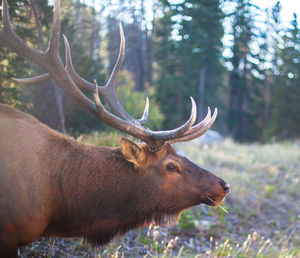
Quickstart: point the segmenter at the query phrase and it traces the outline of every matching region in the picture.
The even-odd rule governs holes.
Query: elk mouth
[[[209,206],[217,206],[221,204],[225,198],[223,195],[223,197],[219,196],[215,197],[206,197],[203,202],[205,204]]]

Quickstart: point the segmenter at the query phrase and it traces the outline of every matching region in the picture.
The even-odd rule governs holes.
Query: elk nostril
[[[230,185],[224,181],[222,180],[220,183],[220,184],[222,187],[225,193],[228,193],[230,188]]]
[[[227,185],[223,186],[223,188],[226,194],[227,193],[228,193],[230,189],[230,185],[229,184],[225,184]]]

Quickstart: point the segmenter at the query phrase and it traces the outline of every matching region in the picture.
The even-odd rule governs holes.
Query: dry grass
[[[247,145],[234,143],[230,139],[220,143],[211,145],[203,145],[196,142],[176,145],[176,147],[186,153],[192,160],[223,178],[231,184],[231,191],[222,208],[228,210],[228,215],[221,209],[201,205],[185,212],[178,225],[170,228],[152,226],[148,228],[130,232],[123,237],[117,238],[105,247],[93,249],[86,242],[75,239],[64,240],[54,239],[49,240],[41,239],[29,247],[23,248],[21,252],[23,257],[32,256],[50,257],[55,256],[76,257],[300,257],[300,209],[299,205],[300,195],[300,148],[297,144],[287,143],[278,143],[262,145],[258,144]],[[92,138],[85,136],[81,140],[95,144],[97,135]],[[108,136],[114,139],[116,136]]]
[[[210,254],[222,256],[230,255],[247,257],[251,256],[270,257],[279,256],[283,257],[300,255],[300,208],[296,204],[300,198],[300,147],[296,144],[289,143],[253,144],[248,145],[235,143],[228,139],[221,143],[211,145],[191,144],[182,144],[177,147],[183,150],[191,159],[209,169],[229,182],[231,186],[231,192],[225,203],[230,214],[216,220],[217,227],[216,231],[217,241],[223,244],[216,244],[212,250],[207,250]],[[223,228],[221,232],[219,227]]]

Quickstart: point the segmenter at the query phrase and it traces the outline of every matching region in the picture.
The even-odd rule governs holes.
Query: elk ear
[[[176,155],[176,151],[175,150],[170,143],[166,143],[165,145],[168,152],[168,153]]]
[[[133,142],[125,138],[121,138],[121,152],[124,158],[135,165],[138,166],[146,159],[146,155],[145,151],[136,144]]]

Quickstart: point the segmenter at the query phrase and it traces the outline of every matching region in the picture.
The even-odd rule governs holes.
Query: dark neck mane
[[[131,230],[141,227],[149,226],[152,223],[156,225],[172,225],[176,223],[180,215],[180,212],[172,214],[155,214],[138,217],[133,216],[126,221],[117,225],[114,225],[114,222],[103,225],[102,224],[95,228],[95,230],[91,230],[88,234],[81,235],[85,238],[93,245],[103,245],[107,243],[115,237],[115,236],[119,236],[124,234]]]

